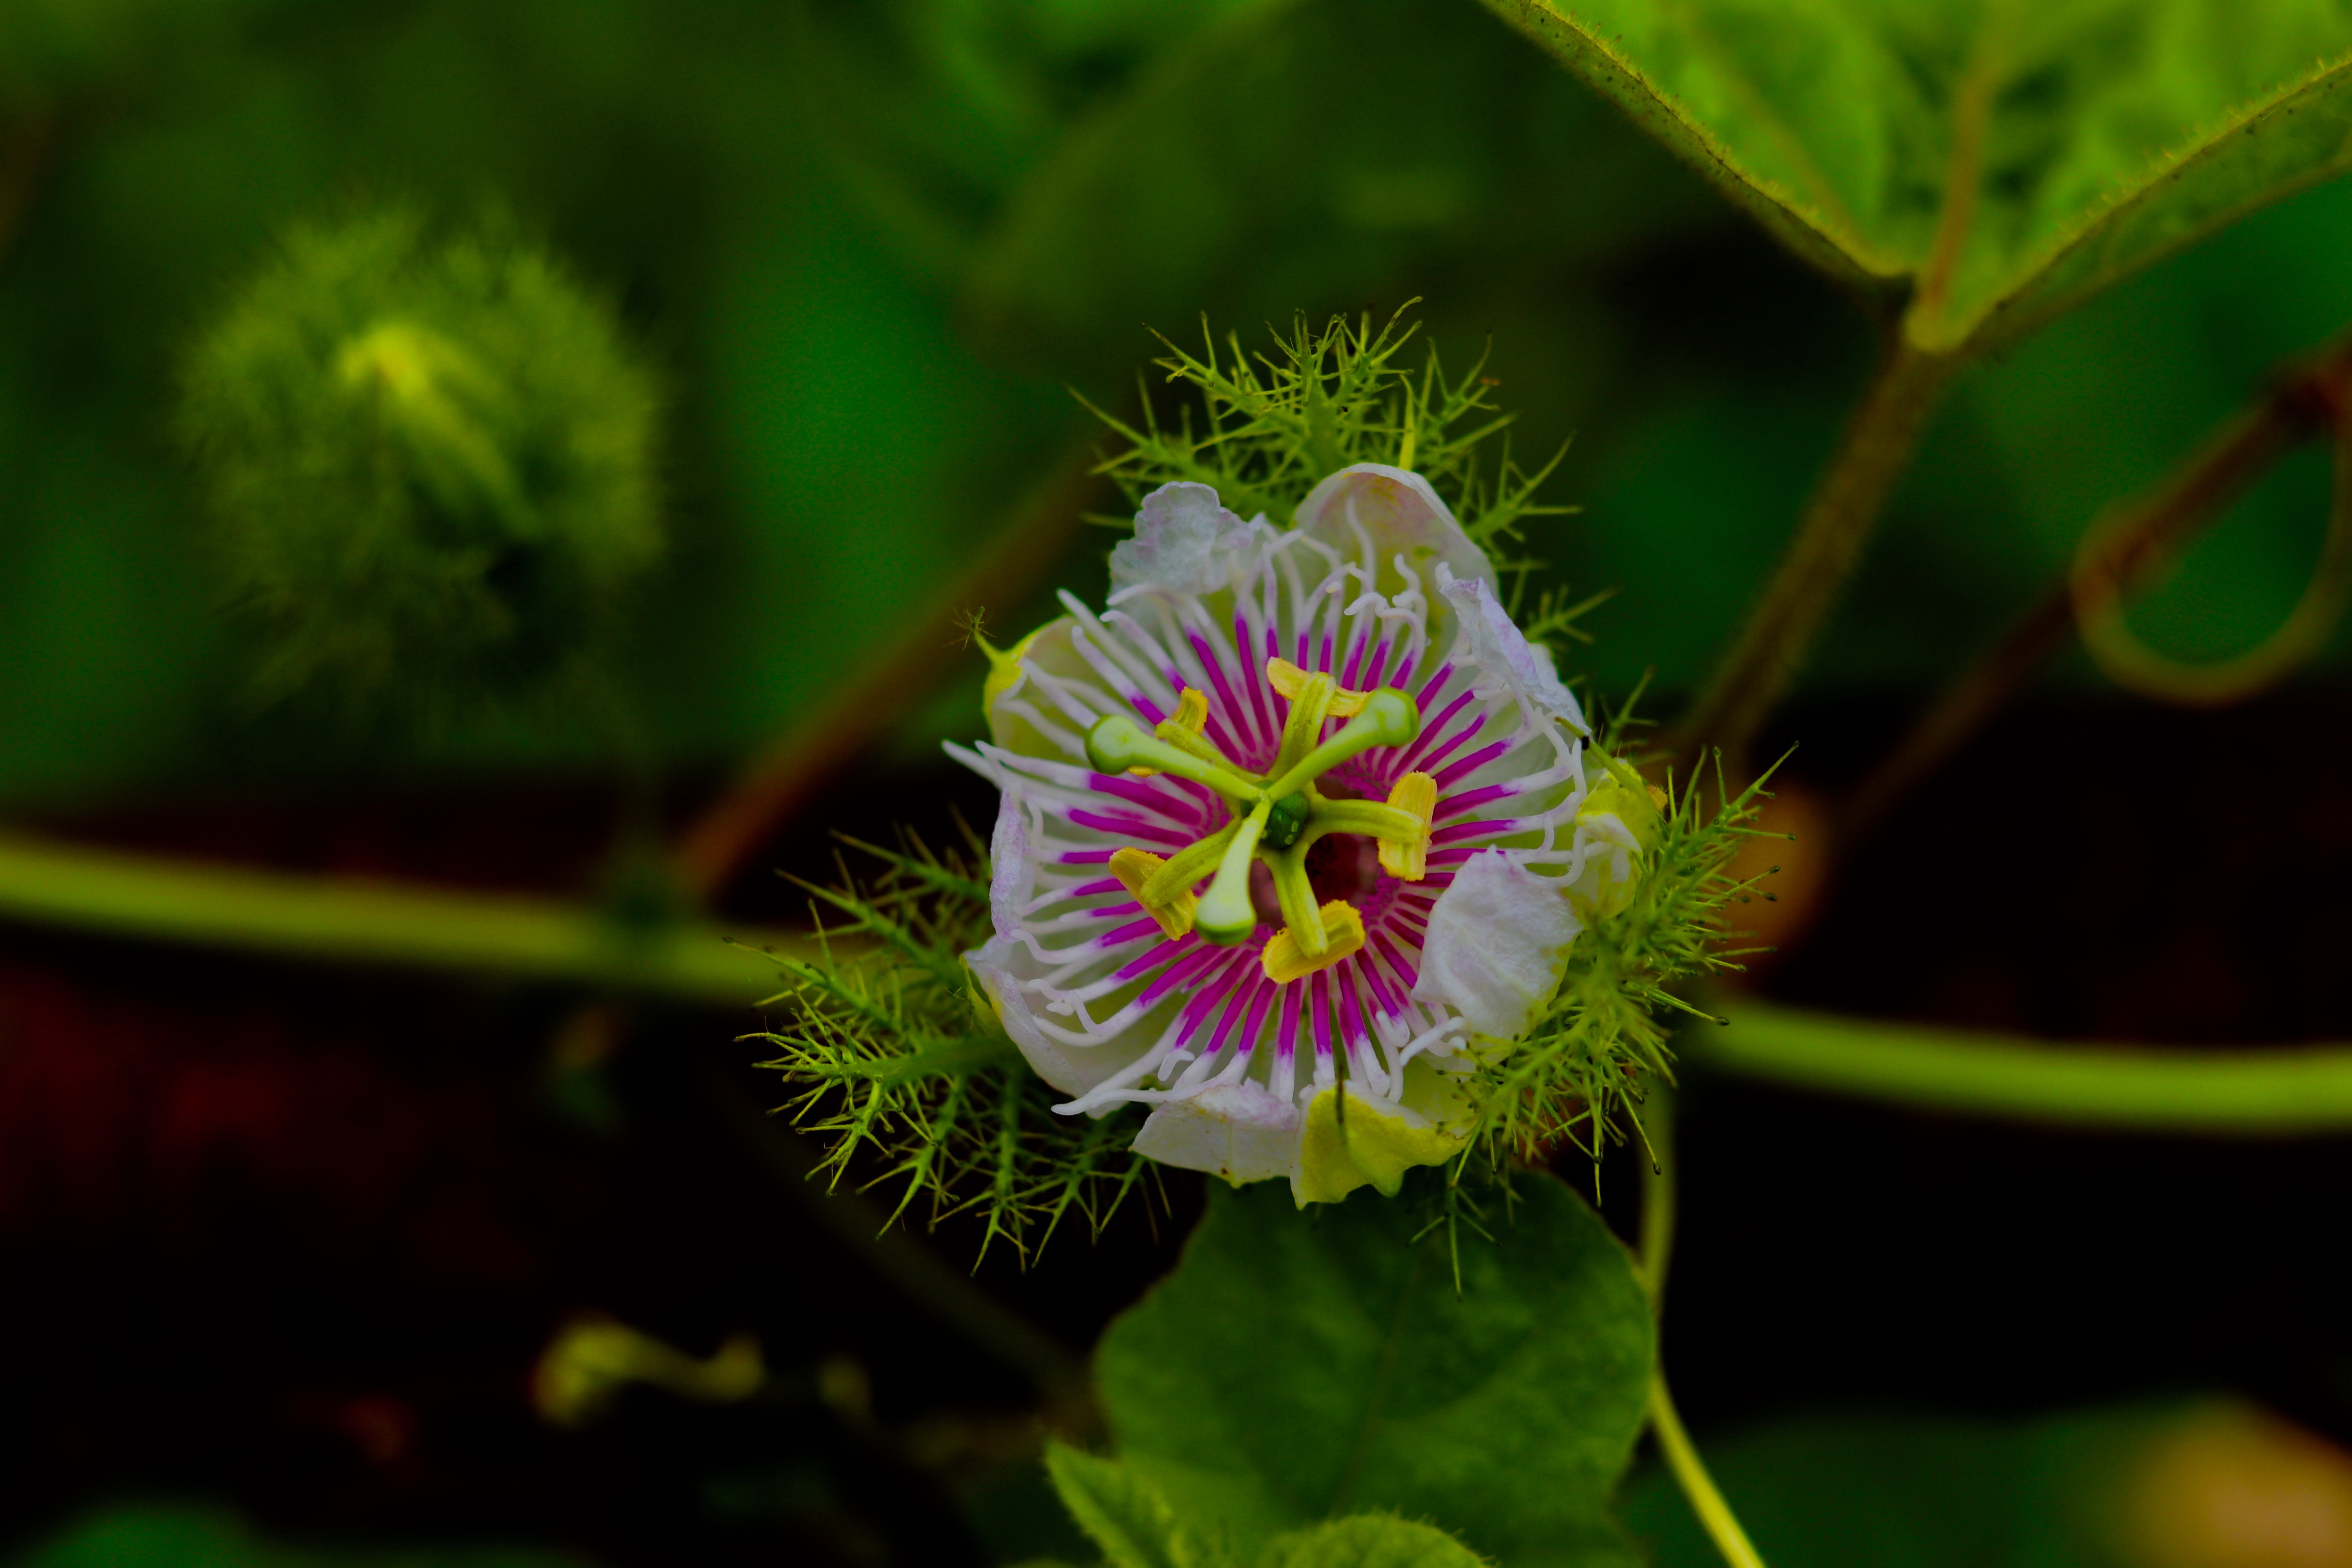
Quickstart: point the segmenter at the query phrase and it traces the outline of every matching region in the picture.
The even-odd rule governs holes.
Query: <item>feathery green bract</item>
[[[1432,344],[1418,371],[1395,362],[1417,329],[1404,320],[1412,301],[1375,332],[1368,315],[1353,322],[1337,316],[1317,331],[1300,315],[1271,351],[1251,356],[1233,334],[1222,349],[1202,322],[1203,350],[1197,356],[1162,337],[1171,353],[1155,363],[1195,391],[1205,411],[1184,408],[1171,428],[1145,392],[1139,429],[1088,405],[1129,447],[1101,465],[1135,499],[1164,482],[1191,481],[1213,485],[1224,506],[1245,517],[1262,512],[1282,526],[1319,480],[1351,464],[1372,462],[1417,471],[1445,497],[1472,538],[1483,544],[1514,537],[1524,517],[1568,513],[1574,508],[1537,504],[1532,497],[1566,450],[1529,473],[1510,457],[1507,431],[1517,416],[1497,410],[1483,357],[1459,378],[1448,379]],[[1501,450],[1490,465],[1482,450],[1497,437]],[[1097,520],[1124,528],[1132,516]]]
[[[814,889],[824,956],[815,963],[779,957],[786,987],[761,1005],[786,1011],[777,1030],[753,1036],[779,1053],[763,1065],[783,1072],[797,1092],[785,1108],[794,1124],[827,1145],[818,1170],[836,1184],[856,1167],[866,1185],[898,1188],[894,1219],[922,1202],[930,1221],[972,1211],[984,1224],[981,1251],[1002,1239],[1027,1259],[1075,1212],[1098,1229],[1141,1176],[1145,1161],[1127,1149],[1139,1119],[1131,1110],[1097,1118],[1055,1115],[1050,1107],[1065,1097],[1035,1075],[1002,1027],[961,956],[990,936],[987,873],[979,845],[941,855],[911,837],[901,852],[845,840],[879,862],[879,871],[860,882],[844,870],[839,888]]]
[[[1673,1082],[1670,1029],[1660,1016],[1674,1011],[1714,1021],[1674,993],[1675,985],[1738,967],[1746,949],[1726,946],[1737,936],[1722,924],[1730,906],[1751,898],[1759,878],[1734,879],[1727,871],[1745,840],[1760,831],[1751,825],[1765,794],[1761,779],[1734,797],[1718,781],[1717,810],[1706,811],[1697,782],[1683,785],[1670,779],[1658,843],[1625,908],[1590,920],[1570,948],[1561,985],[1524,1039],[1480,1056],[1467,1084],[1475,1115],[1472,1145],[1462,1158],[1499,1167],[1515,1159],[1542,1164],[1563,1144],[1598,1159],[1609,1145],[1639,1130],[1645,1077]],[[1610,736],[1602,746],[1613,752],[1618,737]]]

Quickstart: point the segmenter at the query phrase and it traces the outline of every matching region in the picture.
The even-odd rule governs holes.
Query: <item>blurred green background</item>
[[[0,811],[57,815],[139,803],[616,775],[623,724],[560,706],[507,711],[431,737],[352,723],[330,703],[248,703],[252,655],[204,550],[198,482],[173,436],[177,366],[290,225],[387,204],[515,222],[605,295],[663,386],[667,557],[638,590],[608,661],[663,773],[704,782],[770,741],[907,636],[927,636],[877,763],[929,787],[940,737],[975,730],[982,662],[923,617],[1105,437],[1073,393],[1129,414],[1155,340],[1365,309],[1382,319],[1411,298],[1451,367],[1488,360],[1523,462],[1570,443],[1527,549],[1579,592],[1612,589],[1580,669],[1610,695],[1655,674],[1658,712],[1697,682],[1773,559],[1876,352],[1863,314],[1473,0],[0,0]],[[2091,1354],[2147,1329],[2141,1301],[2199,1282],[2265,1325],[2280,1314],[2200,1246],[2341,1271],[2340,1249],[2315,1248],[2343,1167],[2243,1162],[2231,1184],[2164,1150],[2137,1186],[2090,1187],[2115,1151],[2088,1143],[2024,1174],[2002,1129],[1953,1154],[1888,1117],[1882,1147],[1724,1089],[1715,1166],[1691,1184],[1757,1206],[1694,1207],[1694,1253],[1752,1239],[1679,1341],[1693,1387],[1732,1387],[1722,1469],[1781,1562],[1953,1562],[1954,1521],[2003,1486],[2021,1508],[2073,1484],[2072,1458],[2121,1416],[1783,1419],[1782,1396],[1944,1406],[1979,1397],[1997,1333],[1968,1362],[1923,1333],[1906,1362],[1856,1348],[1948,1290],[1953,1258],[2073,1260],[2053,1299],[2085,1298],[2010,1375],[2085,1407],[2148,1388]],[[516,1232],[556,1252],[537,1184],[580,1144],[605,1164],[572,1210],[586,1264],[432,1284],[497,1323],[496,1395],[464,1394],[522,1420],[517,1378],[560,1308],[629,1301],[680,1342],[755,1321],[808,1360],[870,1333],[906,1410],[1006,1396],[935,1379],[944,1351],[872,1307],[883,1289],[807,1290],[800,1270],[854,1272],[800,1232],[758,1230],[792,1208],[746,1159],[676,1177],[714,1138],[703,1103],[665,1079],[716,1059],[739,1019],[658,1017],[615,1073],[626,1134],[584,1133],[545,1106],[541,1052],[572,1000],[478,997],[374,1017],[376,992],[142,950],[142,991],[124,991],[117,950],[26,939],[24,967],[79,974],[88,1015],[2,976],[59,1016],[47,1039],[58,1103],[224,1053],[225,1104],[277,1073],[249,1139],[339,1142],[404,1206],[457,1141],[518,1192]],[[1816,715],[1850,695],[1897,715],[2054,580],[2095,513],[2158,477],[2289,357],[2352,323],[2352,184],[2295,197],[2138,277],[1961,380],[1803,681]],[[70,1455],[55,1462],[95,1493],[16,1501],[24,1563],[553,1563],[538,1551],[342,1558],[211,1502],[107,1504],[190,1486]],[[2194,659],[2245,648],[2279,622],[2308,577],[2326,505],[2326,460],[2311,453],[2265,481],[2134,615],[2156,646]],[[433,1364],[396,1251],[329,1185],[318,1229],[365,1258],[346,1291],[331,1244],[257,1224],[253,1255],[185,1248],[272,1305],[277,1269],[384,1312],[315,1330],[388,1386]],[[1076,1345],[1164,1266],[1183,1225],[1178,1221],[996,1289]],[[26,1234],[68,1231],[95,1286],[58,1270],[49,1325],[106,1324],[158,1266],[35,1183],[0,1187]],[[656,1410],[580,1489],[669,1464],[698,1488],[742,1447]],[[1016,634],[1060,585],[1097,592],[1110,535],[1082,529],[974,610]],[[1065,1548],[1067,1527],[1027,1471],[979,1495],[973,1526],[1002,1556]],[[503,1109],[470,1145],[436,1100],[378,1147],[361,1137],[420,1060]],[[304,1344],[230,1289],[152,1355],[259,1386],[206,1325]],[[2117,1224],[2168,1173],[2213,1210],[2192,1248]],[[1631,1489],[1631,1522],[1666,1563],[1705,1560],[1675,1499],[1653,1477]],[[290,1511],[330,1532],[367,1533],[372,1505],[483,1534],[477,1511],[395,1500]],[[2053,863],[2049,918],[2097,927],[2069,899],[2151,851]],[[1941,836],[1937,852],[1989,864],[2048,824],[2031,800],[1978,841]],[[866,1435],[781,1404],[771,1418],[828,1460]],[[196,1492],[308,1482],[266,1445]],[[2026,1518],[1976,1519],[2019,1562],[2072,1562]],[[172,1433],[142,1402],[170,1375],[113,1369],[125,1427]],[[144,1122],[66,1129],[145,1171]],[[2304,980],[2330,929],[2251,937]],[[391,870],[447,870],[513,826],[495,814],[460,843]],[[2231,1387],[2243,1369],[2215,1355],[2147,1377]],[[1831,962],[1835,1002],[1880,1006],[1852,958]],[[2338,1297],[2313,1297],[2306,1336],[2340,1351]],[[2187,969],[2119,918],[2103,921],[2143,965]],[[2260,1351],[2183,1309],[2182,1343]],[[240,1066],[249,1008],[286,1060]],[[2344,816],[2330,796],[2277,837],[2313,840]],[[2074,942],[2021,943],[2095,989]],[[2072,654],[2048,678],[2073,695],[2105,689]],[[887,1521],[906,1469],[848,1509]],[[716,1490],[681,1490],[661,1516],[722,1511]],[[2309,1420],[2352,1408],[2346,1360]],[[488,1212],[505,1189],[485,1176],[448,1212]],[[2286,1354],[2266,1400],[2318,1386]],[[1962,924],[2017,946],[2012,905]],[[146,1215],[131,1180],[83,1208]],[[308,1197],[317,1178],[297,1162],[263,1186]],[[602,843],[594,812],[536,827]],[[2342,639],[2305,684],[2341,686]],[[2244,1032],[2251,982],[2213,1029]],[[1860,1455],[1904,1483],[1853,1487]],[[13,1127],[58,1123],[28,1093]],[[2128,915],[2178,903],[2126,887]],[[2109,988],[2164,997],[2134,967]],[[353,1016],[365,1050],[329,1052]],[[527,1448],[496,1427],[483,1453]]]
[[[551,715],[478,725],[425,747],[371,737],[297,705],[254,716],[238,699],[244,656],[198,545],[193,482],[170,437],[175,361],[288,224],[396,198],[446,214],[509,211],[611,297],[666,382],[669,556],[638,597],[619,664],[667,763],[703,768],[745,754],[873,653],[1096,428],[1066,388],[1119,408],[1160,330],[1260,329],[1297,311],[1391,310],[1414,294],[1448,362],[1465,366],[1487,341],[1523,458],[1575,441],[1549,493],[1583,511],[1538,525],[1528,549],[1580,590],[1615,588],[1587,668],[1602,690],[1623,690],[1652,667],[1667,694],[1693,683],[1776,550],[1874,352],[1860,317],[1580,86],[1468,0],[903,0],[888,5],[562,0],[15,2],[0,24],[0,181],[16,198],[0,273],[0,800],[34,804],[415,771],[597,768],[604,729]],[[1943,416],[1809,678],[1814,690],[1916,687],[1936,679],[2054,574],[2096,507],[2148,482],[2256,386],[2265,368],[2352,319],[2352,189],[2323,186],[2155,269],[1969,378]],[[2246,646],[2294,601],[2315,547],[2326,479],[2317,459],[2279,475],[2200,546],[2141,619],[2156,644],[2194,657]],[[908,719],[909,750],[960,717],[978,662],[940,650],[940,699]],[[1058,575],[1091,582],[1104,541],[1089,534]],[[1036,596],[985,608],[1000,629],[1038,609]]]

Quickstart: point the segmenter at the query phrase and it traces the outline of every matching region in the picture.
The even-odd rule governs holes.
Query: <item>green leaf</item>
[[[1515,1203],[1490,1215],[1492,1241],[1462,1228],[1458,1295],[1444,1226],[1423,1236],[1422,1206],[1360,1192],[1344,1205],[1302,1214],[1278,1186],[1216,1190],[1176,1272],[1108,1332],[1099,1354],[1098,1378],[1120,1451],[1196,1529],[1223,1531],[1247,1552],[1279,1533],[1363,1510],[1392,1510],[1457,1531],[1472,1549],[1519,1568],[1628,1561],[1604,1505],[1640,1429],[1654,1347],[1651,1312],[1624,1249],[1582,1201],[1549,1177],[1519,1178]]]
[[[2352,66],[2344,12],[2336,0],[2284,0],[2252,8],[2232,0],[1931,0],[1903,5],[1874,0],[1486,0],[1815,264],[1852,283],[1909,289],[1906,332],[1920,348],[1942,351],[2017,336],[2136,270],[2281,196],[2352,167]]]
[[[1164,1495],[1147,1479],[1129,1465],[1092,1456],[1056,1442],[1049,1445],[1045,1464],[1057,1491],[1076,1521],[1103,1552],[1111,1568],[1230,1568],[1223,1554],[1199,1545],[1192,1532],[1182,1529]]]
[[[1449,1535],[1433,1527],[1387,1515],[1371,1514],[1334,1521],[1308,1531],[1276,1537],[1259,1560],[1259,1568],[1478,1568],[1483,1561]]]

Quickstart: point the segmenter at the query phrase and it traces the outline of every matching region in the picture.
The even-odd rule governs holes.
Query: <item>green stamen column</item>
[[[1208,941],[1223,946],[1244,942],[1255,929],[1256,919],[1248,892],[1248,873],[1270,812],[1270,802],[1262,800],[1244,820],[1225,849],[1208,893],[1200,899],[1194,928]]]

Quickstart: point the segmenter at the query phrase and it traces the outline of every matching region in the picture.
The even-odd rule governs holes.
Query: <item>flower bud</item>
[[[1663,792],[1647,784],[1632,766],[1619,758],[1604,756],[1596,747],[1585,758],[1591,785],[1576,817],[1575,843],[1584,857],[1580,873],[1570,881],[1570,898],[1586,918],[1604,918],[1622,912],[1632,902],[1663,832]]]
[[[657,400],[650,376],[623,344],[611,311],[543,253],[496,230],[436,235],[416,214],[397,211],[295,231],[194,348],[186,364],[181,424],[207,490],[217,554],[232,593],[260,627],[264,646],[257,685],[266,698],[331,679],[352,696],[530,685],[565,668],[610,623],[618,596],[659,551],[654,445]]]

